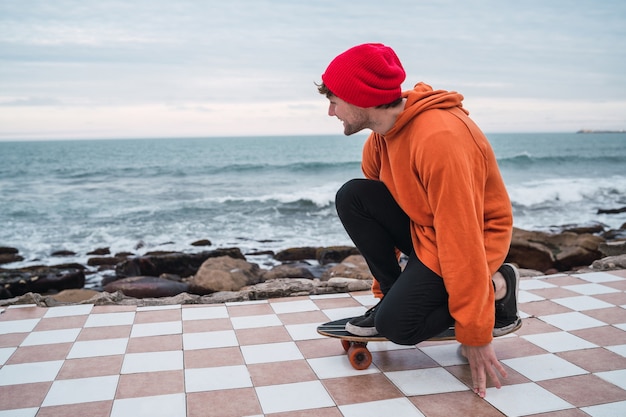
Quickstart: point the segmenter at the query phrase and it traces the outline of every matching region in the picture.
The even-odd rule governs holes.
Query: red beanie
[[[365,108],[388,104],[401,97],[401,84],[405,80],[406,74],[398,57],[391,48],[379,43],[369,43],[356,46],[337,56],[329,65],[322,77],[324,84],[334,95],[351,104]]]

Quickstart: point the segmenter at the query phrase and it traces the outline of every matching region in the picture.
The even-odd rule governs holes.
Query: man
[[[462,351],[470,365],[474,391],[484,398],[488,374],[497,388],[501,387],[497,372],[506,378],[506,371],[497,359],[491,342],[493,337],[514,331],[522,325],[517,312],[518,271],[511,265],[503,263],[509,249],[512,230],[512,209],[494,154],[486,138],[461,106],[463,98],[459,93],[433,89],[424,83],[417,84],[413,90],[402,92],[401,85],[406,78],[403,67],[393,49],[381,44],[362,44],[354,47],[337,56],[326,69],[318,90],[330,100],[328,114],[342,120],[345,136],[367,129],[373,130],[363,148],[362,169],[366,178],[351,180],[338,191],[336,201],[338,214],[347,232],[365,259],[375,279],[373,289],[380,302],[363,316],[351,320],[345,327],[349,332],[364,336],[379,334],[398,344],[413,345],[437,335],[453,324]],[[409,257],[403,270],[398,261],[400,252]]]

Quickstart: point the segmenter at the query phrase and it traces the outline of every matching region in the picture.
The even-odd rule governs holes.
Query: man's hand
[[[487,374],[497,389],[501,388],[501,384],[496,371],[504,378],[508,377],[506,371],[497,358],[491,342],[489,344],[481,346],[475,346],[461,345],[461,352],[468,360],[470,367],[474,392],[482,398],[486,396]]]

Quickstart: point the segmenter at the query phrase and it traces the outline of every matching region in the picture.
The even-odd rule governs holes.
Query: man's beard
[[[343,121],[344,127],[344,135],[348,136],[358,132],[369,127],[369,119],[364,115],[360,115],[354,122],[350,123]]]

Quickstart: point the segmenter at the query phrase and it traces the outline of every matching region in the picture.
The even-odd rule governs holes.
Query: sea
[[[86,264],[89,251],[108,247],[111,253],[128,252],[140,255],[150,251],[171,251],[192,252],[235,246],[263,267],[270,267],[272,260],[254,253],[278,251],[292,247],[352,245],[335,212],[334,201],[336,190],[348,179],[362,177],[360,166],[361,151],[366,136],[308,136],[28,141],[0,142],[0,246],[16,247],[25,261],[2,265],[6,269],[38,264],[51,265],[72,262]],[[567,225],[605,225],[606,229],[618,229],[626,222],[626,213],[598,214],[598,209],[617,209],[626,207],[626,133],[501,133],[487,135],[493,147],[513,205],[515,226],[523,229],[548,231]],[[74,251],[74,256],[60,258],[51,256],[54,251]],[[190,243],[207,238],[212,246],[198,248]]]

